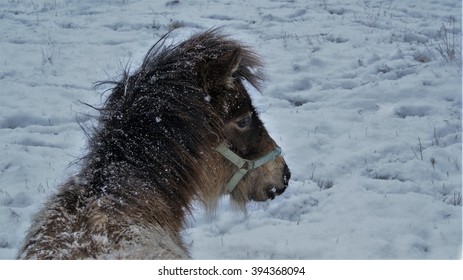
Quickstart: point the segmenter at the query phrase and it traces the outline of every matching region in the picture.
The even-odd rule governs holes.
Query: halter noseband
[[[214,149],[217,151],[234,164],[238,167],[238,169],[229,181],[227,185],[227,192],[230,193],[232,192],[242,178],[251,170],[261,166],[268,162],[276,159],[282,152],[280,147],[276,146],[276,148],[265,155],[255,160],[248,160],[242,158],[231,150],[228,147],[224,142]]]

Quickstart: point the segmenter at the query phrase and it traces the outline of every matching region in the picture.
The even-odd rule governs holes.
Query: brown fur
[[[225,185],[237,168],[213,149],[225,141],[240,156],[251,159],[264,155],[275,147],[274,141],[270,138],[258,116],[242,83],[244,79],[257,88],[262,77],[255,70],[262,66],[258,57],[247,47],[222,35],[218,30],[211,30],[194,36],[178,45],[163,48],[163,41],[158,42],[147,54],[141,67],[133,74],[126,73],[116,84],[101,110],[98,125],[91,134],[87,156],[83,158],[81,171],[74,177],[69,179],[48,202],[36,218],[19,253],[19,258],[34,259],[148,259],[188,258],[187,248],[181,240],[180,233],[192,201],[199,200],[209,209],[213,209],[218,198],[226,192]],[[242,207],[250,200],[263,201],[283,192],[288,182],[289,170],[281,157],[249,172],[231,194],[233,200]],[[244,129],[238,126],[238,118],[245,113],[252,113],[252,121]]]

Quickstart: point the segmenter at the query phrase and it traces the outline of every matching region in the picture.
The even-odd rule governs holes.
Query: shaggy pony
[[[190,257],[180,237],[184,224],[184,217],[189,213],[191,202],[197,199],[212,210],[220,195],[227,193],[226,185],[238,168],[215,148],[223,143],[239,157],[258,158],[276,147],[259,118],[243,85],[243,80],[258,88],[261,78],[258,70],[262,65],[260,58],[247,47],[223,35],[217,30],[211,30],[195,35],[180,44],[165,47],[163,38],[151,48],[139,69],[132,74],[126,72],[121,80],[116,83],[100,112],[98,124],[90,136],[87,155],[82,159],[80,172],[64,183],[36,217],[19,252],[19,258],[40,259],[177,259]],[[263,201],[282,193],[287,186],[290,173],[282,157],[277,158],[249,172],[230,193],[233,201],[243,208],[248,200]]]

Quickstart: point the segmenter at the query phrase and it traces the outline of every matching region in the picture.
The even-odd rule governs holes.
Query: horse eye
[[[236,125],[239,127],[237,128],[244,129],[250,125],[252,119],[252,115],[250,114],[248,114],[248,115],[241,119],[237,121],[236,120]]]

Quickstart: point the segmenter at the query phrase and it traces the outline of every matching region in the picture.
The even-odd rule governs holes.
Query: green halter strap
[[[281,148],[277,146],[276,148],[260,158],[254,160],[250,160],[244,159],[239,156],[231,150],[228,147],[224,142],[214,149],[216,150],[231,162],[238,167],[238,169],[229,181],[227,185],[227,191],[228,193],[232,192],[242,178],[251,170],[261,166],[270,161],[274,160],[281,155]]]

